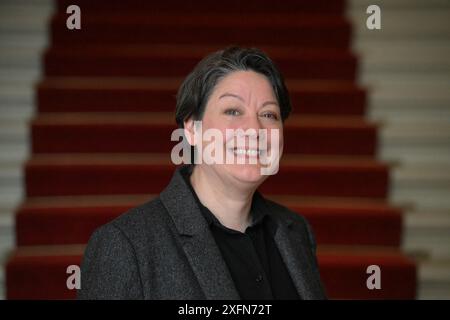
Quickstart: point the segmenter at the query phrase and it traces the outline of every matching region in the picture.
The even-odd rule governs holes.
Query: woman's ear
[[[191,117],[184,121],[184,134],[188,142],[191,146],[193,146],[195,145],[194,134],[194,122],[193,117]]]

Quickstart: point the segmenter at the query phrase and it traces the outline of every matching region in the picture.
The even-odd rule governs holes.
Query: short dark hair
[[[184,128],[184,121],[191,117],[195,120],[200,120],[203,116],[207,102],[215,86],[222,78],[231,73],[237,71],[246,71],[250,70],[261,74],[267,77],[273,89],[280,108],[281,117],[283,121],[288,117],[291,111],[291,104],[289,94],[283,78],[280,72],[272,60],[261,50],[254,48],[243,48],[234,46],[213,53],[207,56],[199,62],[192,72],[188,75],[181,85],[177,93],[176,114],[176,122],[180,128]]]

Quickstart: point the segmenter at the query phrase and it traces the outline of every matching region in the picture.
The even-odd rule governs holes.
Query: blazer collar
[[[164,189],[160,195],[160,199],[171,217],[179,233],[182,237],[182,241],[183,249],[205,295],[206,299],[217,299],[234,300],[240,298],[237,290],[232,279],[227,266],[216,244],[207,222],[202,215],[190,190],[181,174],[180,170],[190,170],[189,166],[183,166],[176,170],[169,185]]]

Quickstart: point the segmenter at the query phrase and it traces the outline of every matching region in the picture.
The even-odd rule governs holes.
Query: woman
[[[325,299],[315,255],[315,241],[311,230],[304,218],[284,207],[266,199],[256,190],[268,176],[263,169],[274,164],[283,152],[283,123],[291,111],[289,96],[282,77],[270,59],[260,50],[234,47],[211,54],[200,62],[180,87],[177,97],[176,121],[196,153],[196,163],[179,167],[165,190],[155,199],[124,214],[96,231],[92,236],[87,247],[82,265],[80,298],[87,299]],[[211,147],[213,142],[204,135],[198,137],[199,124],[203,133],[209,130],[222,134],[223,139],[206,153],[202,152],[200,146]],[[208,161],[207,154],[217,159],[227,159],[232,161]]]

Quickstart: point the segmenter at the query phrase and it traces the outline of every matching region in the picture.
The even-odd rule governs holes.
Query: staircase
[[[261,192],[307,217],[314,229],[319,246],[318,257],[322,277],[329,297],[340,299],[376,299],[414,298],[416,294],[416,264],[402,250],[404,203],[392,204],[389,200],[392,183],[392,158],[379,159],[380,121],[371,120],[368,107],[372,102],[367,88],[358,81],[359,61],[351,47],[351,25],[346,18],[346,2],[339,0],[267,2],[263,7],[260,1],[229,1],[225,9],[221,3],[201,0],[191,3],[177,0],[162,2],[88,0],[70,1],[60,0],[50,24],[51,42],[43,57],[43,75],[36,87],[36,113],[30,124],[31,154],[24,167],[25,198],[16,211],[16,246],[6,266],[8,298],[74,298],[75,292],[66,288],[66,270],[69,265],[80,263],[85,244],[93,230],[127,210],[156,196],[168,182],[174,168],[170,161],[170,133],[175,127],[174,119],[175,93],[182,79],[205,54],[229,44],[255,45],[268,52],[280,67],[287,80],[295,112],[285,125],[286,149],[279,173],[262,186]],[[66,29],[66,6],[77,3],[82,10],[82,30]],[[382,290],[370,290],[366,287],[367,269],[371,264],[381,267]]]
[[[371,120],[380,123],[380,158],[386,161],[395,163],[392,173],[391,198],[392,203],[406,206],[404,221],[404,233],[402,239],[402,247],[404,251],[414,256],[418,264],[418,299],[450,299],[450,109],[450,2],[441,0],[420,1],[414,0],[377,1],[382,10],[382,31],[370,31],[365,26],[365,9],[373,1],[359,0],[349,2],[347,15],[355,28],[353,43],[353,51],[362,57],[359,82],[372,90],[368,100],[368,115]]]
[[[40,76],[40,57],[47,42],[47,35],[46,20],[53,9],[53,3],[49,0],[30,1],[18,0],[2,0],[0,4],[0,267],[0,300],[5,297],[5,284],[4,267],[8,254],[14,246],[14,214],[17,207],[23,199],[23,173],[22,166],[29,154],[29,133],[28,122],[34,114],[34,93],[33,86]]]

